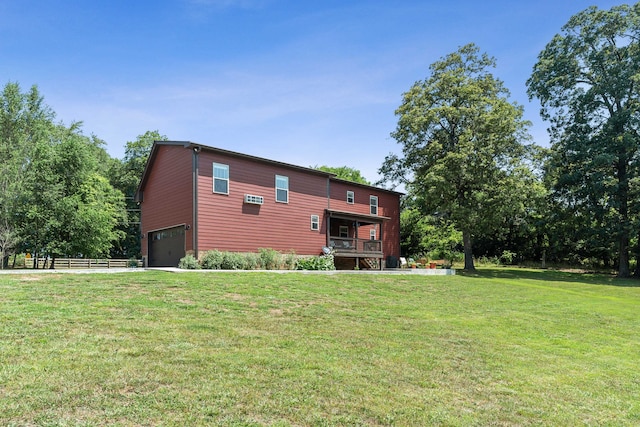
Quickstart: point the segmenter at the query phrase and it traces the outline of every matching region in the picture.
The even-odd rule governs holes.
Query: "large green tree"
[[[103,142],[94,136],[88,137],[82,134],[80,122],[67,126],[55,122],[55,114],[45,103],[36,86],[23,94],[18,83],[7,83],[0,94],[0,253],[4,259],[9,249],[21,250],[43,255],[58,256],[78,256],[93,257],[106,255],[114,242],[121,237],[115,225],[126,222],[122,193],[113,188],[104,177],[110,158],[102,146]]]
[[[22,192],[20,206],[17,210],[21,236],[27,249],[37,254],[48,255],[54,259],[61,256],[93,258],[107,256],[112,245],[122,237],[116,226],[126,221],[123,194],[111,186],[106,178],[101,175],[94,139],[82,135],[79,123],[67,127],[58,124],[50,134],[48,143],[38,145],[29,163],[25,169],[26,191]]]
[[[418,81],[404,94],[402,104],[396,111],[399,121],[392,136],[402,147],[402,155],[390,154],[380,170],[385,180],[403,183],[409,191],[421,200],[423,214],[438,214],[462,233],[466,269],[474,269],[473,254],[473,238],[490,233],[512,220],[525,214],[525,203],[529,191],[535,180],[526,161],[528,136],[522,108],[508,100],[509,93],[501,81],[494,77],[489,70],[495,67],[495,59],[480,53],[477,46],[469,44],[430,65],[430,75],[423,81]]]
[[[564,209],[585,217],[586,221],[580,227],[585,229],[599,228],[601,237],[612,236],[616,240],[618,256],[618,276],[625,277],[630,275],[630,240],[639,231],[633,220],[639,211],[637,182],[640,178],[640,132],[640,4],[615,6],[608,11],[591,7],[573,16],[557,35],[550,41],[539,55],[531,76],[527,83],[529,96],[538,98],[542,105],[541,116],[551,122],[550,133],[554,154],[552,162],[553,175],[557,177],[554,187],[557,202]],[[599,241],[597,246],[606,247],[606,242]]]
[[[4,263],[13,250],[21,249],[20,224],[24,219],[17,215],[17,209],[21,208],[26,192],[30,191],[27,182],[27,172],[38,146],[48,143],[50,134],[55,127],[53,121],[55,116],[53,112],[45,103],[36,86],[32,86],[28,91],[23,93],[18,83],[10,82],[4,86],[0,96],[0,232],[3,248],[0,262]]]

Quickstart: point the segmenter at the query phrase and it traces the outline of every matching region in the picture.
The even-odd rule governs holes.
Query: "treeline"
[[[163,138],[156,132],[149,132],[128,143],[124,160],[111,158],[105,150],[105,143],[94,135],[84,135],[80,123],[65,125],[56,121],[55,113],[44,101],[36,86],[23,93],[18,83],[9,82],[5,85],[0,95],[0,260],[3,268],[10,262],[10,255],[29,253],[35,256],[49,256],[54,263],[56,257],[79,257],[96,258],[101,257],[128,258],[140,256],[139,213],[133,201],[133,196],[153,140]]]
[[[509,92],[491,72],[497,62],[472,44],[465,46],[432,64],[425,80],[417,82],[404,94],[401,106],[396,110],[398,125],[392,136],[402,147],[402,153],[388,155],[380,171],[386,182],[402,182],[408,191],[402,216],[402,248],[406,254],[431,254],[435,258],[463,256],[466,269],[474,269],[474,259],[484,256],[514,262],[531,261],[617,269],[619,276],[640,275],[640,3],[603,10],[591,7],[573,16],[539,55],[527,84],[528,94],[541,102],[541,116],[549,122],[550,148],[543,148],[532,143],[522,107],[508,100]]]

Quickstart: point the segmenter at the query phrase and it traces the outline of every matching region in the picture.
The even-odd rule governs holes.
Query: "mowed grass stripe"
[[[30,275],[0,276],[0,425],[123,425],[636,425],[640,422],[639,327],[640,289],[638,282],[617,280],[610,277],[496,268],[471,275],[434,276],[267,274],[144,273],[97,275]]]

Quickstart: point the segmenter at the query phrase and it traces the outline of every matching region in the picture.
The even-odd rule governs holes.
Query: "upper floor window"
[[[376,240],[376,229],[370,229],[370,240]]]
[[[317,215],[311,215],[311,230],[315,231],[319,230],[319,216]]]
[[[213,192],[223,194],[229,194],[229,166],[224,164],[213,163]]]
[[[354,192],[352,191],[347,191],[347,203],[350,204],[354,204],[354,198],[355,200]]]
[[[289,180],[287,176],[275,175],[276,199],[277,202],[288,203],[289,185]]]
[[[378,215],[378,198],[379,197],[371,195],[373,196],[370,196],[370,214],[373,215]]]
[[[339,226],[339,237],[342,238],[348,238],[349,236],[349,227],[347,226],[341,226],[343,225]]]

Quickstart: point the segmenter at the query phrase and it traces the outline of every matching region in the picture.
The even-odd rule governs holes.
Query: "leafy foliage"
[[[259,248],[259,253],[260,265],[262,269],[270,270],[279,268],[280,262],[280,254],[276,250],[269,248]]]
[[[187,254],[186,256],[180,259],[178,264],[178,268],[183,269],[187,269],[192,270],[199,269],[201,268],[199,263],[198,262],[197,258],[196,258],[191,254]]]
[[[640,91],[640,4],[615,6],[607,11],[591,7],[573,16],[539,55],[531,77],[527,82],[529,96],[540,99],[542,116],[551,122],[550,134],[552,141],[553,156],[549,167],[552,183],[554,203],[563,218],[582,217],[583,221],[569,222],[567,232],[578,235],[585,244],[607,254],[617,247],[619,276],[630,275],[629,254],[631,237],[640,234],[640,186]],[[561,236],[551,235],[552,240]]]
[[[462,248],[462,234],[450,223],[448,223],[441,218],[433,216],[423,215],[418,208],[412,207],[405,207],[401,213],[400,221],[401,227],[401,245],[402,253],[413,257],[427,256],[432,259],[444,259],[452,262],[458,259],[458,254]]]
[[[260,248],[258,253],[242,253],[214,250],[206,251],[201,255],[199,263],[203,269],[228,270],[251,270],[262,269],[266,270],[289,269],[294,269],[297,257],[293,251],[286,254],[282,254],[273,249],[267,248]]]
[[[4,229],[10,231],[16,249],[50,256],[54,259],[59,256],[99,257],[107,254],[112,245],[123,235],[116,230],[118,223],[126,222],[122,194],[111,186],[103,175],[105,169],[102,161],[109,158],[104,150],[99,139],[82,135],[80,123],[74,123],[69,126],[54,123],[55,113],[45,104],[35,85],[26,93],[22,93],[17,83],[8,83],[0,96],[0,158],[1,172],[0,219]]]
[[[314,166],[314,168],[320,170],[331,173],[335,174],[337,178],[358,183],[369,185],[372,184],[364,177],[363,177],[360,171],[356,169],[347,166],[333,167],[324,165],[322,166]]]
[[[328,271],[335,270],[334,256],[333,253],[329,253],[318,256],[304,257],[298,258],[296,266],[296,270]]]
[[[402,155],[389,154],[380,170],[385,180],[404,184],[424,215],[438,215],[462,233],[466,269],[473,269],[473,239],[496,231],[512,219],[525,215],[525,202],[536,182],[530,168],[533,148],[524,144],[529,138],[526,132],[527,124],[522,118],[522,108],[508,101],[509,92],[488,70],[495,67],[495,60],[484,54],[472,43],[430,65],[430,75],[426,80],[417,82],[403,96],[403,102],[395,112],[399,118],[397,128],[391,135],[402,145]]]

